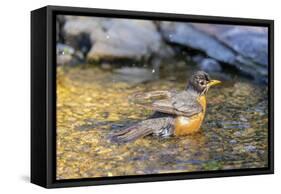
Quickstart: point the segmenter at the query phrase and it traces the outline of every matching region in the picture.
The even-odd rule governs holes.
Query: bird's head
[[[189,82],[187,88],[188,89],[192,89],[199,93],[201,95],[207,94],[206,93],[210,87],[218,84],[222,82],[218,80],[211,80],[210,76],[205,72],[203,71],[198,71],[194,73],[189,80]]]

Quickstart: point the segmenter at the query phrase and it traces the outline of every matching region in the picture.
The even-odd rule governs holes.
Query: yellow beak
[[[221,83],[221,81],[217,80],[212,80],[208,83],[208,87],[216,85]]]

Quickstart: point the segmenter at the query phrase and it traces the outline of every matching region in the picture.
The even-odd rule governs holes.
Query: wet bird
[[[173,91],[158,91],[150,92],[136,96],[136,98],[140,98],[147,99],[160,96],[165,97],[164,99],[156,100],[149,105],[141,105],[144,107],[156,111],[150,117],[116,133],[111,137],[112,141],[120,143],[132,141],[145,136],[150,135],[161,137],[180,136],[191,134],[198,132],[204,119],[206,110],[206,95],[210,87],[222,83],[217,80],[211,80],[209,75],[201,70],[193,74],[190,78],[187,86],[184,90],[179,92]]]

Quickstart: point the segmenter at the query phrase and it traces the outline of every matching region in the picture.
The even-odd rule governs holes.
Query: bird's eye
[[[199,83],[200,85],[204,85],[204,81],[200,81]]]

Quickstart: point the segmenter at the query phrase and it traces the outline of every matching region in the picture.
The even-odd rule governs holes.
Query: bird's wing
[[[151,99],[162,98],[170,98],[174,92],[175,91],[169,91],[162,90],[158,91],[154,91],[142,93],[136,93],[130,96],[129,99],[130,100],[137,104],[139,103],[139,101]]]
[[[202,106],[198,103],[197,99],[193,96],[192,96],[185,92],[175,94],[170,98],[162,100],[158,100],[154,102],[150,105],[143,105],[147,108],[149,108],[155,111],[171,114],[182,116],[191,116],[199,113],[203,110]]]

